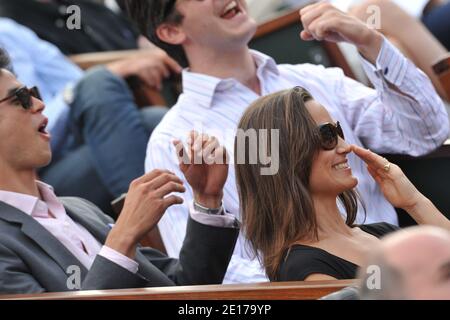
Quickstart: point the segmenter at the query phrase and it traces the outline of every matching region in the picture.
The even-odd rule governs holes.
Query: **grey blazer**
[[[78,289],[85,290],[119,289],[126,288],[155,287],[181,285],[221,284],[232,254],[239,230],[234,228],[220,228],[203,225],[191,219],[188,222],[186,237],[178,260],[170,258],[155,249],[138,247],[135,259],[139,265],[138,273],[134,274],[101,256],[96,257],[90,270],[86,269],[65,246],[33,218],[15,208],[0,201],[0,294],[55,292],[69,291]],[[112,219],[104,214],[94,205],[84,200],[76,198],[60,198],[69,216],[75,221],[87,229],[99,242],[103,244],[111,228]],[[75,283],[72,277],[74,273],[70,266],[77,266],[81,272],[80,277],[81,288],[72,288],[68,283]]]

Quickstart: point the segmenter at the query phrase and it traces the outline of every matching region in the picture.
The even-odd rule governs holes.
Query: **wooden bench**
[[[298,282],[249,284],[247,285],[222,285],[200,286],[174,287],[137,289],[71,292],[63,293],[52,293],[21,295],[10,295],[0,296],[0,300],[315,300],[344,288],[355,284],[355,280],[340,280],[338,281]]]

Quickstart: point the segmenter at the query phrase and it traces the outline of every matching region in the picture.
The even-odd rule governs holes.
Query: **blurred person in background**
[[[359,270],[359,276],[361,280],[359,286],[359,293],[360,299],[371,300],[450,300],[450,233],[440,228],[428,226],[419,226],[400,231],[387,236],[381,242],[370,254],[367,264]]]
[[[112,215],[110,202],[127,191],[130,182],[144,173],[145,151],[149,136],[166,112],[167,108],[145,108],[140,111],[125,80],[130,76],[138,76],[146,88],[160,88],[163,79],[174,73],[181,72],[180,66],[158,48],[148,49],[122,60],[84,72],[69,60],[53,45],[38,38],[34,32],[8,18],[0,18],[0,46],[7,50],[11,58],[14,71],[21,82],[31,87],[38,86],[47,105],[44,113],[49,119],[47,128],[53,136],[52,143],[53,159],[49,166],[40,169],[39,174],[42,180],[52,185],[60,196],[78,196],[89,200]]]
[[[94,52],[134,49],[138,48],[141,37],[130,21],[122,14],[121,10],[113,10],[106,6],[102,1],[86,0],[0,0],[0,17],[10,18],[34,31],[39,37],[55,45],[66,55]],[[73,14],[77,15],[78,11],[67,10],[72,4],[78,6],[80,16],[78,21],[80,28],[68,28],[68,21],[75,22]]]

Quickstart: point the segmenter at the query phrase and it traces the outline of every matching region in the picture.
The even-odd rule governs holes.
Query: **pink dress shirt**
[[[89,270],[93,263],[97,254],[128,270],[133,273],[137,273],[138,269],[138,263],[113,249],[101,244],[82,226],[74,221],[68,216],[64,207],[58,199],[54,192],[52,187],[44,183],[37,181],[38,188],[42,199],[36,197],[24,194],[0,190],[0,201],[1,201],[31,216],[53,235],[57,239]],[[232,228],[236,227],[237,221],[234,215],[227,213],[218,216],[197,212],[191,203],[190,210],[190,214],[193,220],[203,224],[217,227]]]
[[[133,273],[137,273],[139,263],[106,246],[102,246],[84,227],[76,223],[68,216],[64,207],[60,202],[54,193],[52,187],[41,182],[37,182],[39,191],[41,195],[42,200],[33,196],[0,190],[0,201],[12,206],[34,218],[38,222],[56,238],[89,270],[92,265],[97,254],[98,254]]]

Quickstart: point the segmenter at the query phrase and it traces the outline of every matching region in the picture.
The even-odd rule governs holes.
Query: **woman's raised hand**
[[[388,160],[369,150],[353,145],[351,150],[366,163],[368,171],[378,184],[387,200],[395,207],[407,210],[415,206],[417,203],[423,196],[416,188],[397,165],[389,162]]]

